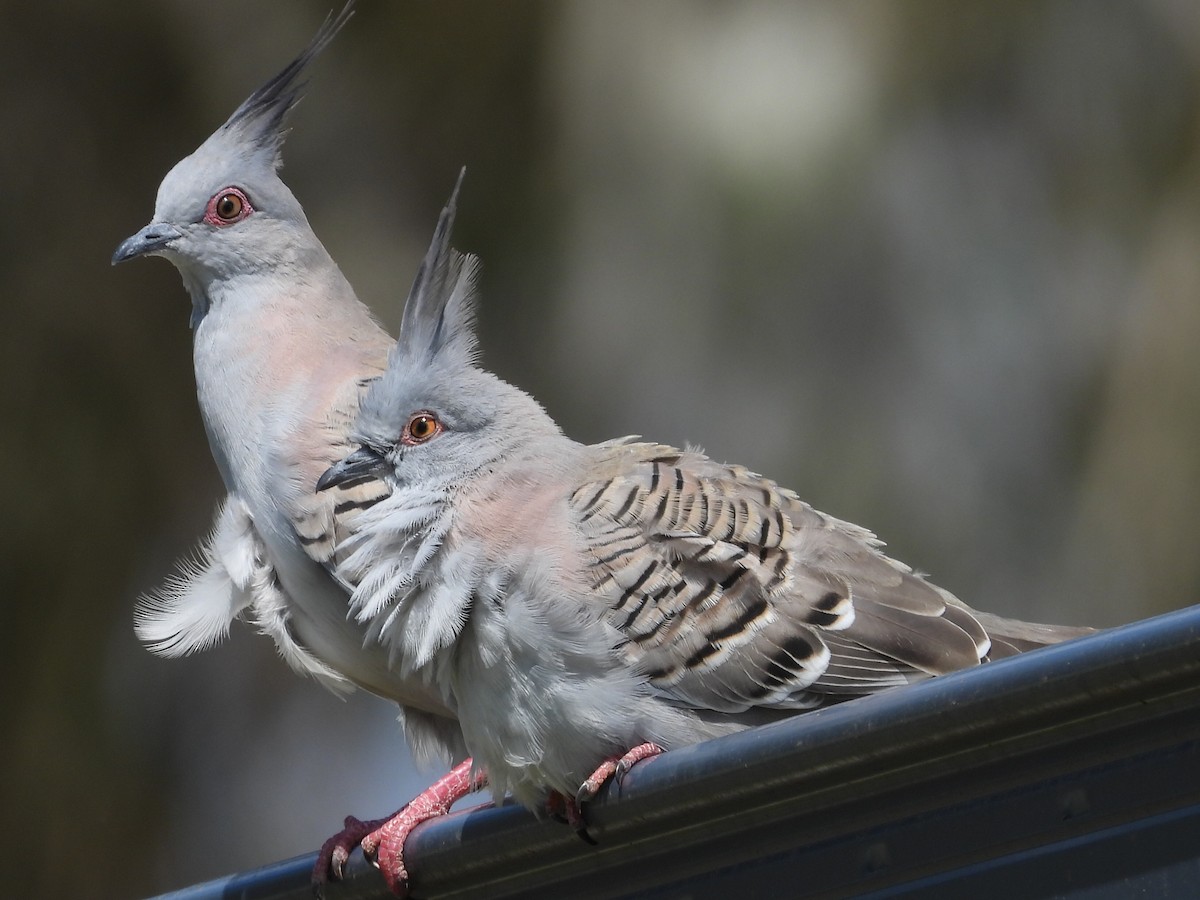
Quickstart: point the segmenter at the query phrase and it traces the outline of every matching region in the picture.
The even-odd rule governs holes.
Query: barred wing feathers
[[[659,691],[686,705],[734,713],[752,708],[803,709],[979,664],[987,658],[993,644],[977,613],[881,551],[881,542],[865,529],[820,513],[777,484],[739,466],[718,464],[699,453],[626,440],[596,446],[596,461],[569,501],[587,548],[588,566],[596,594],[606,603],[608,620],[624,637],[623,651]],[[1020,649],[1057,641],[1081,631],[1017,623],[987,615],[993,626],[1014,625],[1014,636],[1027,642]]]

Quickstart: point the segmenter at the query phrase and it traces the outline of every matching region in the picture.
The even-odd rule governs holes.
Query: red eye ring
[[[408,446],[415,446],[427,442],[444,430],[441,422],[433,413],[426,411],[420,411],[412,415],[403,430],[400,439],[401,443]]]
[[[231,186],[223,189],[214,194],[208,202],[203,219],[206,223],[219,227],[224,227],[235,223],[244,219],[255,210],[243,191],[236,187]]]

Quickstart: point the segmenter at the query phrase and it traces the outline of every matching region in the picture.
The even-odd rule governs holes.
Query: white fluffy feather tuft
[[[179,657],[207,649],[226,637],[232,622],[251,604],[250,581],[259,551],[249,512],[240,498],[230,494],[218,514],[212,531],[195,558],[182,560],[177,574],[169,578],[161,588],[140,598],[134,613],[135,632],[153,653],[169,657]]]
[[[210,545],[203,548],[199,559],[182,561],[178,574],[169,578],[161,588],[140,598],[134,612],[134,630],[151,652],[168,657],[179,657],[207,649],[226,637],[232,623],[249,603],[249,595],[235,586],[224,566],[214,556]]]

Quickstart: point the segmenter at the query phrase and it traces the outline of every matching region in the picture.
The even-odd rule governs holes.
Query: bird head
[[[442,212],[430,247],[423,259],[406,302],[399,337],[390,355],[386,372],[372,383],[361,405],[350,437],[361,447],[326,471],[317,484],[317,491],[370,478],[383,479],[394,485],[435,486],[460,481],[500,460],[536,456],[563,439],[559,426],[531,396],[478,366],[474,314],[478,258],[453,251],[450,239],[462,177],[461,172],[450,199]]]
[[[325,255],[295,197],[279,177],[282,145],[286,136],[285,118],[301,97],[304,85],[301,76],[352,15],[352,2],[335,18],[327,18],[309,46],[279,73],[255,90],[209,138],[172,168],[159,187],[152,221],[120,244],[111,259],[114,264],[145,255],[164,256],[178,268],[196,306],[193,324],[207,312],[211,283],[263,270],[303,266],[311,254]]]

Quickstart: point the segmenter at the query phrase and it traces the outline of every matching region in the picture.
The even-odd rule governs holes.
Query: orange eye
[[[206,209],[204,220],[210,224],[218,226],[230,225],[247,217],[254,210],[249,201],[241,190],[231,187],[220,191],[211,198]]]
[[[420,412],[413,415],[405,427],[401,437],[401,443],[411,446],[426,442],[441,432],[443,427],[439,420],[430,412]]]
[[[228,193],[221,196],[218,200],[216,204],[215,210],[218,217],[227,221],[235,219],[241,212],[243,205],[240,197],[232,193]]]

